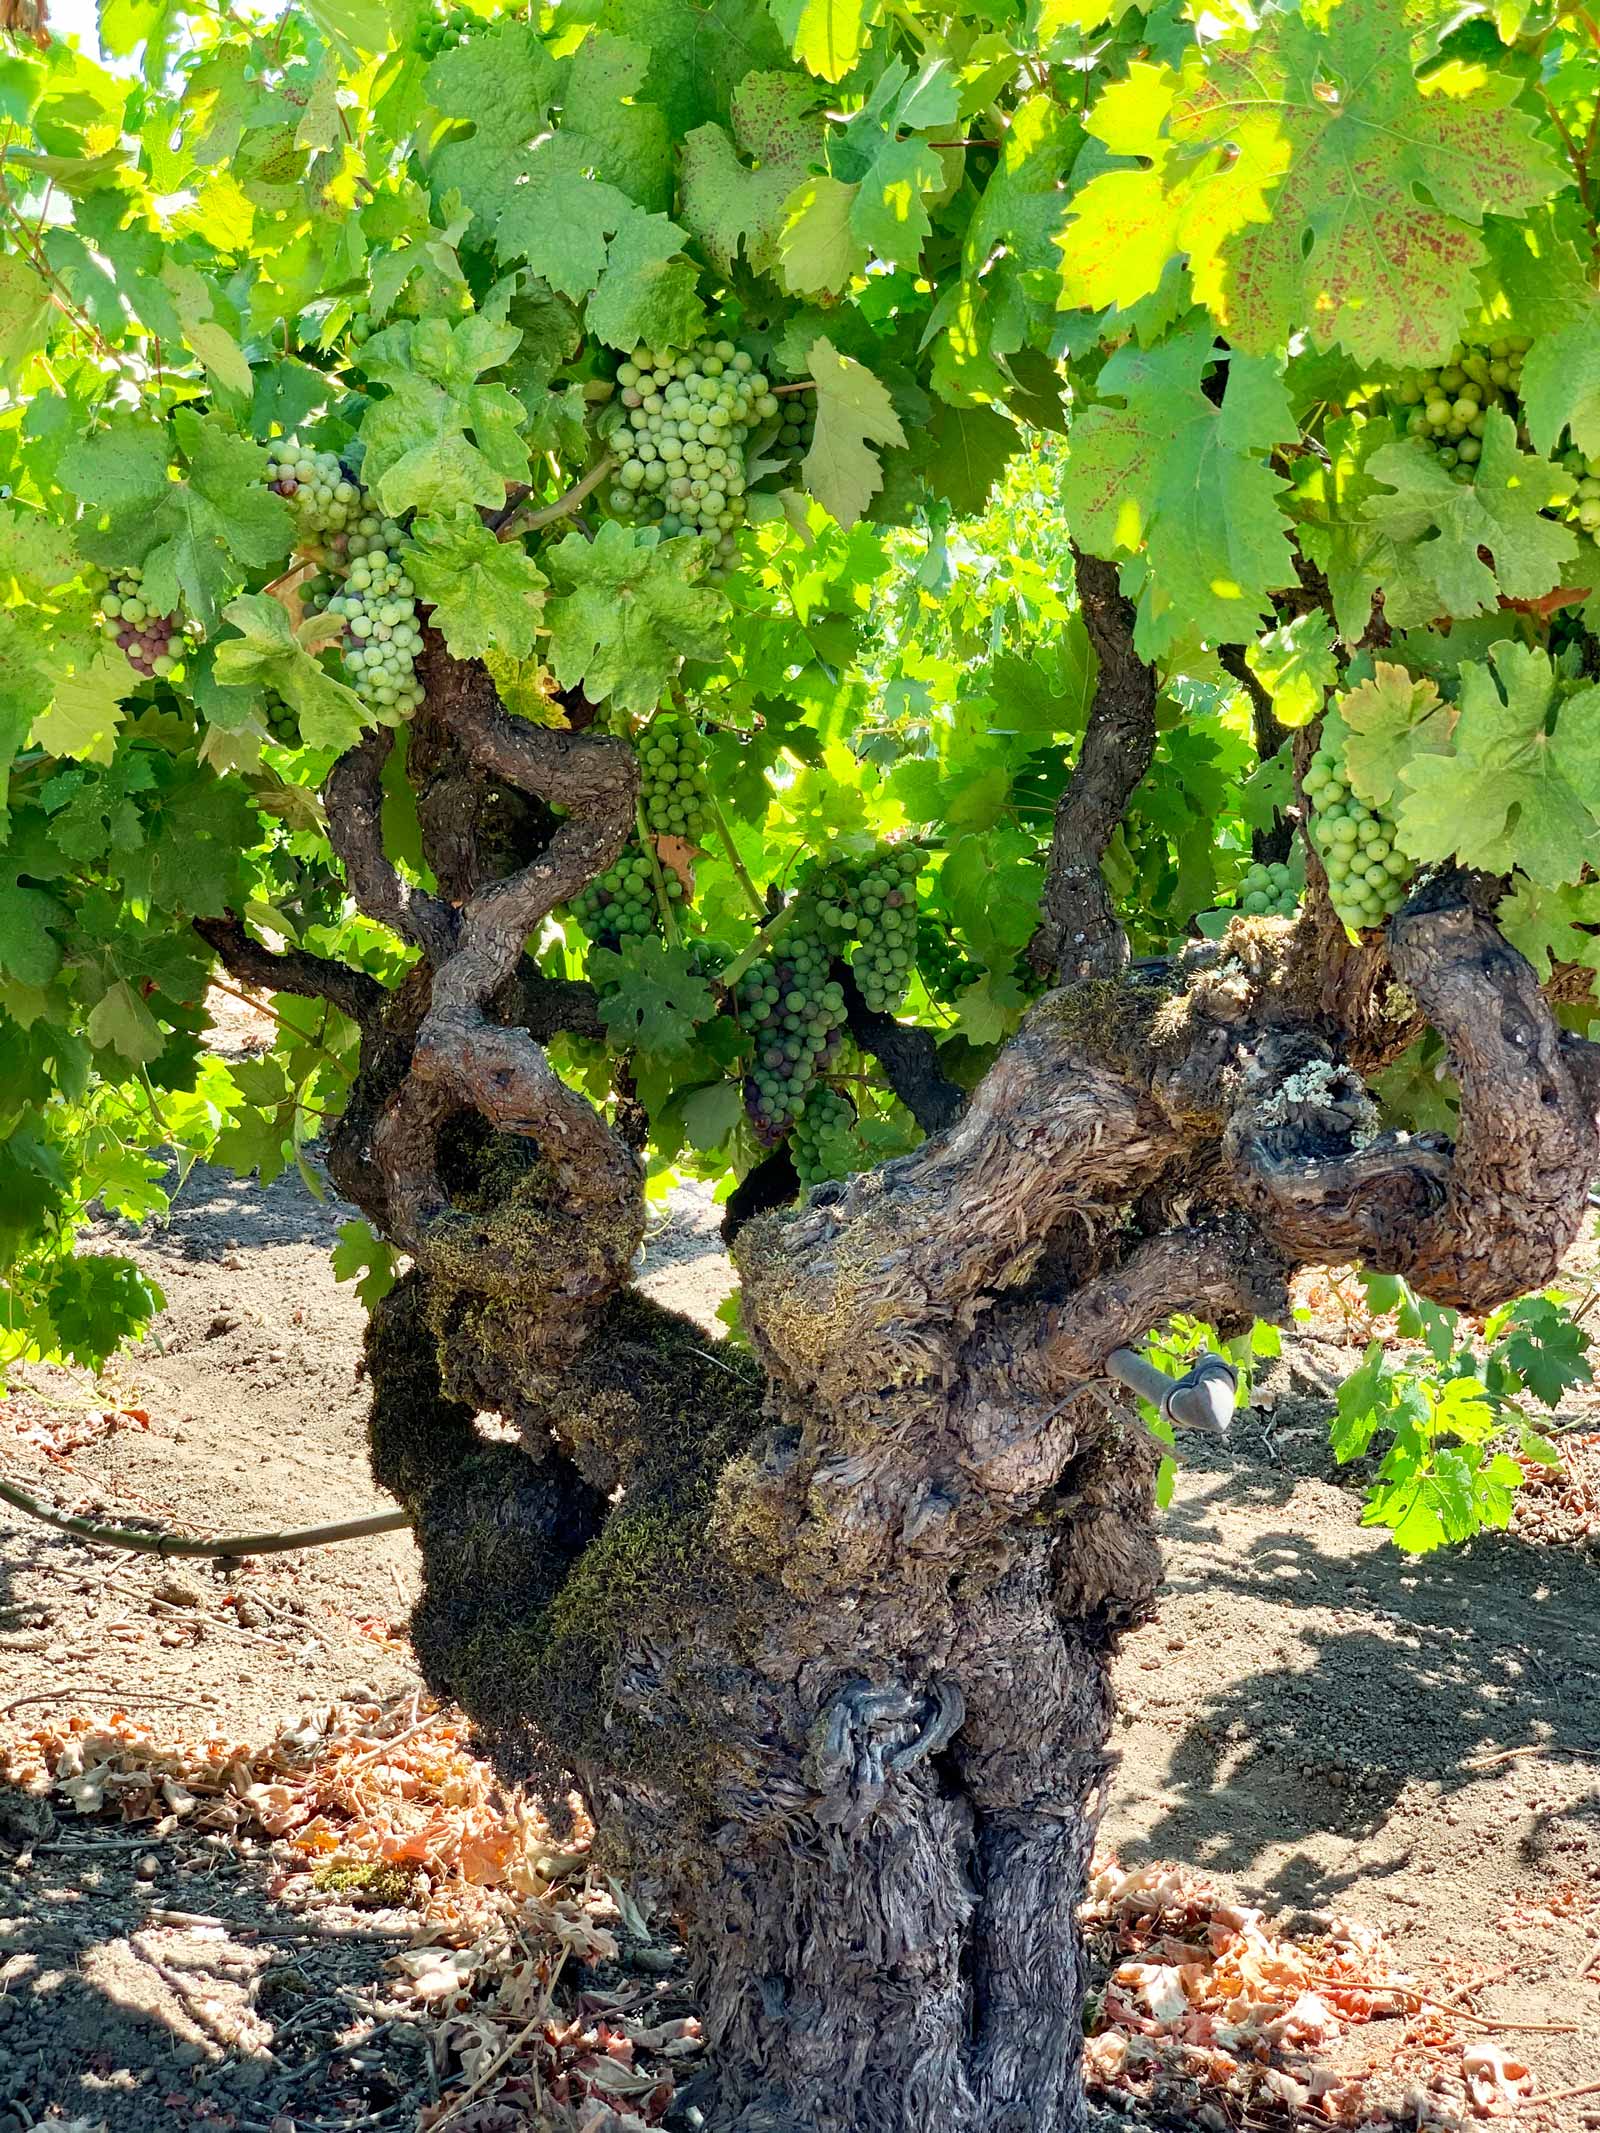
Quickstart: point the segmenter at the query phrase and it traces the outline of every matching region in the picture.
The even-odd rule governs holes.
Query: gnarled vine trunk
[[[1282,1314],[1296,1263],[1359,1255],[1470,1311],[1548,1278],[1575,1231],[1596,1157],[1596,1051],[1566,1035],[1463,881],[1436,882],[1391,923],[1382,949],[1348,953],[1317,888],[1301,922],[1242,921],[1224,943],[1158,967],[1132,966],[1099,883],[1098,860],[1150,755],[1152,701],[1110,573],[1079,565],[1103,680],[1090,740],[1061,801],[1037,958],[1063,974],[967,1102],[939,1075],[929,1040],[856,1006],[851,1027],[930,1131],[915,1153],[791,1204],[792,1171],[750,1180],[734,1245],[750,1348],[720,1347],[628,1286],[644,1218],[640,1167],[628,1137],[554,1074],[540,1039],[599,1028],[588,987],[544,979],[523,956],[545,915],[614,858],[633,823],[635,764],[623,743],[509,719],[481,670],[428,651],[428,703],[408,759],[439,894],[410,888],[384,857],[378,830],[385,734],[365,738],[329,781],[329,825],[357,898],[422,952],[396,994],[305,955],[271,957],[226,920],[206,935],[243,978],[335,997],[363,1025],[363,1074],[330,1151],[339,1185],[415,1263],[372,1316],[373,1470],[414,1515],[427,1578],[414,1633],[428,1679],[471,1713],[503,1768],[587,1792],[608,1858],[673,1910],[687,1940],[715,2061],[707,2122],[727,2133],[1057,2133],[1078,2123],[1083,1960],[1073,1923],[1109,1769],[1110,1658],[1157,1591],[1153,1444],[1104,1373],[1107,1356],[1181,1309],[1230,1327]],[[1422,1016],[1440,1033],[1462,1083],[1458,1142],[1383,1133],[1360,1078],[1411,1036]],[[479,1436],[482,1410],[515,1423],[517,1444]]]

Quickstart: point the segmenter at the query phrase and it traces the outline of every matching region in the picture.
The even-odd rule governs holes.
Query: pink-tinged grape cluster
[[[843,987],[828,977],[831,957],[819,925],[808,908],[783,931],[771,957],[754,963],[737,985],[736,998],[740,1021],[754,1038],[755,1060],[745,1084],[746,1106],[759,1138],[771,1144],[781,1138],[798,1118],[811,1086],[836,1043],[847,1014]]]
[[[117,645],[135,671],[147,678],[170,676],[183,652],[183,642],[177,615],[153,613],[144,597],[140,570],[127,565],[109,578],[100,600],[101,625],[105,635]]]
[[[333,452],[319,452],[285,439],[273,448],[266,470],[267,485],[290,503],[298,524],[297,546],[305,547],[307,538],[342,533],[362,511],[362,491]]]
[[[801,1184],[807,1187],[827,1181],[842,1179],[865,1166],[866,1156],[856,1132],[856,1112],[847,1098],[824,1081],[811,1087],[790,1135],[791,1152]]]

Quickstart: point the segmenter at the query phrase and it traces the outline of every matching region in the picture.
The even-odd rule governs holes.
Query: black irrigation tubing
[[[103,1545],[166,1558],[218,1559],[287,1552],[404,1529],[412,1523],[409,1514],[403,1511],[380,1513],[357,1519],[298,1530],[225,1536],[208,1540],[167,1532],[152,1533],[120,1526],[106,1525],[54,1510],[0,1478],[0,1500],[57,1529]]]

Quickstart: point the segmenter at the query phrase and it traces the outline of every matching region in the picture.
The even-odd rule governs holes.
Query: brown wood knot
[[[890,1777],[941,1751],[957,1734],[965,1715],[964,1697],[956,1682],[942,1681],[917,1690],[901,1683],[877,1689],[860,1676],[843,1686],[822,1709],[811,1729],[805,1773],[820,1795],[813,1807],[815,1819],[851,1835],[883,1801]]]

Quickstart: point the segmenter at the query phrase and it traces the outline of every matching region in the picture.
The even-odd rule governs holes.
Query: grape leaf
[[[460,507],[451,515],[419,518],[413,525],[404,565],[423,599],[433,604],[435,626],[440,629],[451,652],[459,658],[479,657],[491,649],[519,660],[532,654],[548,581],[517,541],[500,542],[473,510]]]
[[[819,175],[806,182],[790,197],[779,242],[782,279],[791,293],[829,297],[843,290],[867,265],[868,252],[853,232],[851,216],[858,188],[829,175]]]
[[[882,468],[871,444],[905,446],[905,435],[886,388],[870,371],[850,357],[841,355],[825,337],[811,345],[807,366],[816,391],[816,429],[803,464],[805,486],[845,529],[859,520],[882,484]]]
[[[254,686],[273,690],[296,712],[305,746],[343,750],[353,745],[376,716],[353,690],[326,671],[310,649],[327,635],[328,617],[310,618],[297,633],[282,605],[268,594],[252,594],[234,600],[225,611],[225,618],[241,634],[218,643],[213,664],[217,681],[225,687]]]
[[[546,603],[553,670],[562,689],[581,686],[592,702],[613,701],[619,710],[643,714],[652,711],[684,658],[716,658],[722,649],[726,604],[719,592],[698,582],[706,566],[707,547],[699,538],[685,535],[662,541],[656,532],[606,521],[592,543],[574,531],[545,555],[559,592]]]
[[[1332,653],[1333,631],[1328,617],[1319,609],[1313,609],[1259,638],[1246,652],[1246,663],[1272,696],[1274,713],[1282,725],[1294,728],[1305,724],[1322,711],[1327,691],[1337,682],[1338,672]]]
[[[1496,906],[1496,923],[1507,940],[1531,962],[1542,981],[1550,978],[1554,964],[1576,964],[1600,972],[1600,930],[1600,892],[1600,882],[1544,888],[1520,876],[1509,894]]]
[[[652,54],[637,38],[603,31],[590,34],[572,56],[562,98],[561,136],[576,145],[597,177],[620,188],[634,202],[652,211],[669,209],[672,203],[674,170],[673,141],[664,114],[644,95]]]
[[[1202,377],[1215,358],[1211,330],[1184,333],[1147,351],[1125,346],[1104,366],[1096,390],[1122,405],[1093,404],[1076,415],[1062,488],[1062,507],[1081,545],[1105,558],[1143,553],[1148,566],[1138,604],[1137,643],[1144,656],[1157,656],[1187,635],[1230,644],[1249,640],[1267,612],[1267,595],[1294,578],[1286,521],[1278,501],[1283,484],[1264,462],[1267,450],[1295,434],[1294,415],[1274,366],[1260,358],[1232,355],[1220,408],[1202,390]]]
[[[62,968],[63,954],[57,931],[66,932],[71,924],[68,909],[46,891],[18,882],[13,878],[0,878],[0,971],[34,988],[46,986]]]
[[[375,1232],[365,1220],[357,1218],[339,1224],[336,1241],[331,1253],[331,1263],[336,1280],[340,1282],[355,1280],[357,1297],[369,1312],[393,1287],[398,1277],[396,1254],[391,1246]]]
[[[1593,1372],[1586,1355],[1592,1343],[1585,1329],[1549,1296],[1524,1297],[1514,1306],[1510,1320],[1511,1330],[1505,1344],[1506,1358],[1543,1405],[1554,1410],[1571,1387],[1591,1383]]]
[[[514,202],[530,145],[542,132],[559,79],[558,68],[537,35],[520,19],[504,14],[464,44],[432,61],[425,79],[429,99],[444,114],[473,124],[470,137],[446,140],[433,155],[431,172],[436,203],[452,193],[490,230]]]
[[[1373,808],[1388,807],[1404,766],[1419,754],[1448,752],[1457,715],[1454,706],[1442,703],[1436,684],[1428,677],[1413,677],[1404,667],[1378,660],[1372,679],[1348,691],[1336,705],[1345,730],[1344,760],[1350,783],[1357,796]]]
[[[173,435],[187,466],[187,479],[166,482],[156,508],[144,516],[141,536],[129,551],[140,560],[144,575],[144,596],[158,612],[176,612],[181,604],[207,632],[215,629],[222,603],[241,586],[249,569],[265,569],[282,561],[289,551],[293,524],[287,503],[264,487],[265,449],[229,431],[218,417],[203,417],[185,406],[172,416]],[[126,510],[101,539],[101,560],[112,561],[118,533],[124,540],[132,530]]]
[[[772,13],[796,60],[827,82],[839,82],[854,70],[862,54],[871,27],[878,17],[878,0],[771,0]]]
[[[921,470],[931,489],[963,517],[981,512],[1008,459],[1022,447],[1023,438],[1013,423],[991,407],[956,407],[940,402],[928,427],[928,445],[921,459]]]
[[[1519,449],[1514,421],[1500,408],[1488,409],[1481,454],[1473,481],[1458,482],[1420,439],[1386,444],[1368,460],[1367,473],[1393,493],[1369,495],[1362,507],[1363,518],[1388,538],[1409,569],[1403,578],[1392,563],[1384,579],[1386,614],[1399,628],[1428,622],[1443,613],[1466,619],[1495,605],[1500,594],[1522,599],[1537,598],[1558,584],[1578,549],[1574,531],[1541,515],[1549,505],[1570,495],[1574,483],[1564,471]],[[1489,551],[1493,566],[1482,559],[1479,548]]]
[[[477,312],[453,326],[438,318],[387,327],[369,343],[364,358],[368,374],[388,388],[388,396],[371,406],[362,423],[363,477],[391,514],[410,508],[447,514],[462,506],[503,504],[506,481],[526,479],[530,456],[520,433],[527,417],[519,401],[502,383],[483,383],[483,373],[504,363],[521,342],[520,330]]]
[[[123,703],[136,685],[136,676],[121,653],[99,649],[80,664],[73,665],[58,673],[50,706],[35,718],[30,737],[32,744],[58,756],[109,764],[113,756],[116,732],[124,716]]]
[[[622,189],[586,175],[580,151],[558,134],[547,139],[529,156],[526,182],[520,186],[496,221],[495,242],[501,260],[519,259],[559,293],[576,300],[595,288],[604,271],[611,237],[634,209]]]
[[[137,1065],[147,1065],[165,1049],[166,1039],[145,1002],[125,979],[115,981],[91,1010],[85,1026],[90,1040],[96,1047],[112,1049]]]
[[[1464,667],[1453,755],[1417,755],[1400,772],[1405,791],[1397,811],[1401,848],[1423,864],[1451,860],[1499,874],[1518,868],[1544,887],[1575,881],[1594,847],[1600,801],[1600,686],[1589,685],[1563,697],[1547,654],[1509,642],[1493,648],[1488,665]]]
[[[70,492],[92,510],[107,512],[151,508],[162,500],[167,484],[170,449],[169,433],[164,423],[130,409],[115,409],[97,431],[79,439],[64,453],[60,465],[61,479]]]
[[[1521,386],[1523,410],[1532,442],[1541,455],[1552,457],[1566,428],[1577,445],[1589,458],[1600,458],[1600,299],[1587,290],[1583,312],[1553,331],[1540,334],[1525,358]]]
[[[602,0],[602,20],[639,42],[648,55],[642,93],[663,113],[671,139],[680,140],[701,123],[727,121],[734,89],[751,71],[784,69],[790,61],[785,42],[764,0]]]
[[[691,347],[705,330],[706,313],[698,292],[698,271],[683,254],[685,232],[665,216],[632,209],[608,247],[606,267],[587,309],[588,326],[609,346],[628,351],[641,344],[674,350]]]
[[[123,1341],[141,1335],[165,1302],[165,1295],[132,1260],[116,1254],[95,1252],[65,1255],[53,1269],[45,1303],[58,1351],[82,1367],[98,1373]]]
[[[1531,119],[1516,108],[1510,80],[1465,75],[1425,86],[1414,75],[1411,17],[1385,0],[1337,0],[1318,16],[1278,9],[1248,30],[1190,53],[1180,70],[1142,66],[1100,100],[1090,126],[1117,154],[1147,158],[1145,168],[1108,171],[1077,192],[1063,244],[1063,303],[1128,305],[1154,291],[1168,259],[1186,253],[1195,288],[1235,346],[1257,354],[1280,348],[1300,329],[1322,347],[1339,341],[1361,361],[1419,365],[1443,361],[1477,300],[1476,274],[1486,255],[1478,231],[1486,211],[1511,216],[1557,193],[1565,176]]]
[[[654,940],[628,939],[619,953],[598,948],[590,951],[589,973],[597,988],[599,1014],[614,1042],[649,1052],[676,1051],[689,1043],[697,1025],[710,1019],[717,1007],[709,984],[694,971],[689,950],[670,948]]]
[[[29,358],[44,346],[52,313],[51,294],[46,280],[14,250],[0,256],[0,367],[13,379],[21,379]]]
[[[1028,1002],[1028,996],[1014,975],[989,971],[956,996],[954,1003],[957,1031],[975,1046],[998,1044],[1015,1029]]]
[[[813,115],[818,95],[814,87],[790,74],[752,72],[735,89],[730,114],[732,133],[713,123],[694,129],[683,141],[680,170],[680,212],[689,231],[701,240],[715,265],[731,273],[742,248],[752,272],[767,272],[776,257],[787,204],[822,149],[823,126]]]

